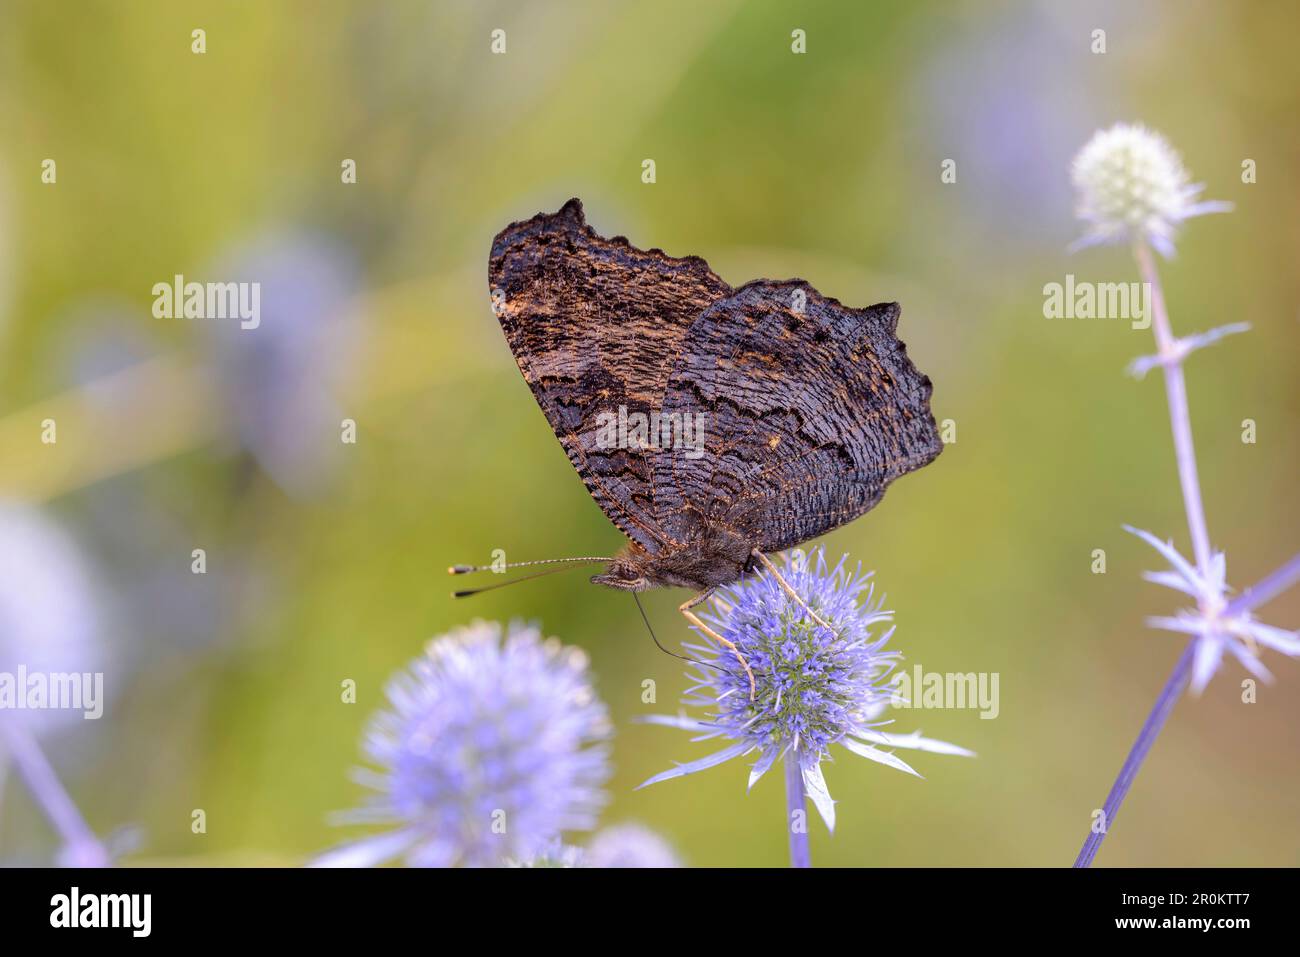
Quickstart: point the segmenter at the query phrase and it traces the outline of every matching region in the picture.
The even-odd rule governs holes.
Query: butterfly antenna
[[[572,558],[566,558],[508,563],[500,565],[451,565],[448,570],[449,574],[456,575],[487,571],[491,571],[549,564],[609,562],[613,560],[608,557],[576,557]]]
[[[660,643],[651,626],[637,593],[633,590],[632,594],[642,618],[656,646],[664,653],[684,661],[706,667],[714,668],[722,672],[722,669],[713,664],[678,654],[669,650]]]
[[[510,585],[562,572],[568,570],[563,568],[555,568],[501,582],[472,589],[453,591],[452,598],[464,598],[490,591]]]

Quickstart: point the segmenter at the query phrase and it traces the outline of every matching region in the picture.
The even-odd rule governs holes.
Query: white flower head
[[[1204,186],[1192,183],[1179,155],[1163,136],[1140,125],[1121,124],[1097,132],[1074,158],[1071,177],[1078,194],[1076,214],[1089,225],[1086,234],[1074,244],[1074,249],[1097,244],[1144,240],[1167,258],[1174,256],[1173,240],[1181,223],[1190,218],[1212,212],[1226,212],[1233,207],[1229,202],[1196,201]]]

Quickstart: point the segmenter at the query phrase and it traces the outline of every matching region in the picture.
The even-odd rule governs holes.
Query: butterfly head
[[[646,575],[643,563],[637,553],[629,549],[612,559],[603,574],[592,576],[591,582],[622,590],[636,592],[643,591],[653,587]]]

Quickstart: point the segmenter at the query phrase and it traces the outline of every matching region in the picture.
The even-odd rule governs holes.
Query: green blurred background
[[[970,711],[901,712],[898,725],[977,749],[977,760],[917,755],[924,782],[838,752],[825,774],[840,811],[835,835],[812,823],[814,862],[841,865],[1068,865],[1181,646],[1177,637],[1143,628],[1144,615],[1171,613],[1176,595],[1139,579],[1158,557],[1120,527],[1129,522],[1188,547],[1161,383],[1123,375],[1153,341],[1124,322],[1043,319],[1044,283],[1137,278],[1124,249],[1065,253],[1075,235],[1068,161],[1098,126],[1135,119],[1165,132],[1211,198],[1235,201],[1235,213],[1193,221],[1162,276],[1177,332],[1248,319],[1255,328],[1191,359],[1188,383],[1211,534],[1242,588],[1295,552],[1297,522],[1297,254],[1300,61],[1292,50],[1300,18],[1293,4],[805,3],[45,3],[4,0],[0,31],[0,498],[60,529],[79,583],[58,613],[83,606],[112,697],[104,719],[52,727],[41,740],[95,830],[137,827],[136,862],[294,864],[356,832],[325,821],[362,797],[347,775],[384,682],[434,635],[473,618],[526,618],[585,650],[618,726],[608,822],[645,821],[697,866],[785,863],[782,784],[771,776],[746,796],[739,762],[635,793],[640,780],[708,748],[633,717],[676,710],[682,669],[652,645],[629,598],[566,574],[458,603],[449,598],[448,563],[610,553],[622,539],[584,492],[521,378],[491,312],[485,275],[489,241],[502,226],[580,195],[598,231],[706,259],[725,280],[797,276],[851,305],[898,299],[908,351],[935,382],[935,416],[957,422],[957,440],[933,466],[898,483],[877,510],[826,540],[874,569],[898,616],[897,648],[928,670],[1000,672],[1001,714],[991,722]],[[1300,862],[1300,665],[1272,655],[1277,682],[1243,706],[1237,665],[1176,710],[1098,860],[1103,865],[1295,865]],[[175,275],[263,281],[263,346],[198,323],[153,318],[151,286]],[[47,862],[58,843],[12,776],[0,807],[0,860]],[[658,634],[685,638],[676,592],[646,596]],[[1262,610],[1279,627],[1300,626],[1300,592]],[[357,445],[338,443],[339,417],[357,420]],[[208,575],[190,575],[191,549],[207,549]],[[58,445],[39,443],[44,418],[58,421]],[[339,703],[340,681],[357,681],[358,704]],[[207,811],[208,833],[191,834],[191,809]],[[492,29],[506,30],[507,54],[489,52]],[[643,679],[657,681],[659,703],[641,704]],[[1241,183],[1243,159],[1257,161],[1258,183]],[[57,160],[57,184],[40,182],[44,159]],[[1092,30],[1106,29],[1107,53],[1091,53]],[[944,159],[957,161],[957,183],[939,182]],[[807,54],[791,53],[793,29],[806,30]],[[191,53],[193,29],[206,29],[207,53]],[[657,161],[657,183],[640,181],[644,158]],[[340,182],[343,160],[356,160],[357,183]],[[1258,442],[1240,441],[1245,418],[1257,421]],[[1097,548],[1107,551],[1107,574],[1090,571]]]

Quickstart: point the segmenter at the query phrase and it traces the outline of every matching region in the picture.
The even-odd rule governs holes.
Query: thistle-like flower
[[[390,682],[386,691],[392,708],[374,716],[364,742],[368,758],[384,770],[359,769],[355,779],[379,793],[368,805],[340,817],[343,822],[393,824],[392,831],[337,848],[316,861],[317,866],[370,866],[402,855],[414,866],[491,866],[536,859],[553,847],[562,831],[591,830],[607,798],[603,786],[610,774],[608,748],[611,726],[606,709],[589,682],[586,655],[553,639],[543,640],[537,628],[513,623],[503,641],[501,625],[479,621],[429,643],[425,654]]]
[[[1170,563],[1172,569],[1145,573],[1146,580],[1180,591],[1196,600],[1196,608],[1182,610],[1174,617],[1154,616],[1146,620],[1151,627],[1192,635],[1197,639],[1191,681],[1191,690],[1198,695],[1220,667],[1225,652],[1231,654],[1252,674],[1264,681],[1272,681],[1271,674],[1258,658],[1259,646],[1266,646],[1292,657],[1300,656],[1300,632],[1290,632],[1259,622],[1249,611],[1234,615],[1228,612],[1230,590],[1226,582],[1226,555],[1222,552],[1214,552],[1207,575],[1203,575],[1174,549],[1172,543],[1161,541],[1149,532],[1126,526],[1127,530],[1151,545]]]
[[[1232,203],[1197,200],[1204,186],[1192,183],[1180,157],[1163,136],[1141,126],[1121,123],[1096,133],[1073,160],[1072,180],[1078,194],[1076,214],[1089,225],[1086,234],[1074,244],[1076,248],[1099,244],[1144,240],[1168,259],[1174,255],[1174,238],[1182,222],[1195,216],[1231,210]]]
[[[901,654],[884,648],[894,630],[892,626],[875,638],[872,629],[894,618],[876,597],[870,574],[848,572],[845,556],[829,571],[821,548],[807,556],[796,550],[787,555],[784,577],[805,603],[831,626],[829,630],[816,625],[804,608],[790,598],[773,575],[759,575],[720,592],[703,618],[747,657],[756,682],[756,695],[750,701],[748,680],[732,651],[704,635],[702,644],[684,645],[698,660],[684,704],[712,710],[702,718],[655,716],[645,720],[696,732],[698,740],[722,739],[731,742],[719,752],[650,777],[641,787],[700,771],[751,753],[759,755],[748,778],[750,787],[780,759],[796,762],[806,792],[831,830],[836,813],[820,765],[834,743],[857,755],[915,775],[916,771],[886,747],[970,756],[973,752],[945,742],[880,730],[892,722],[879,718],[896,690],[888,680]]]

